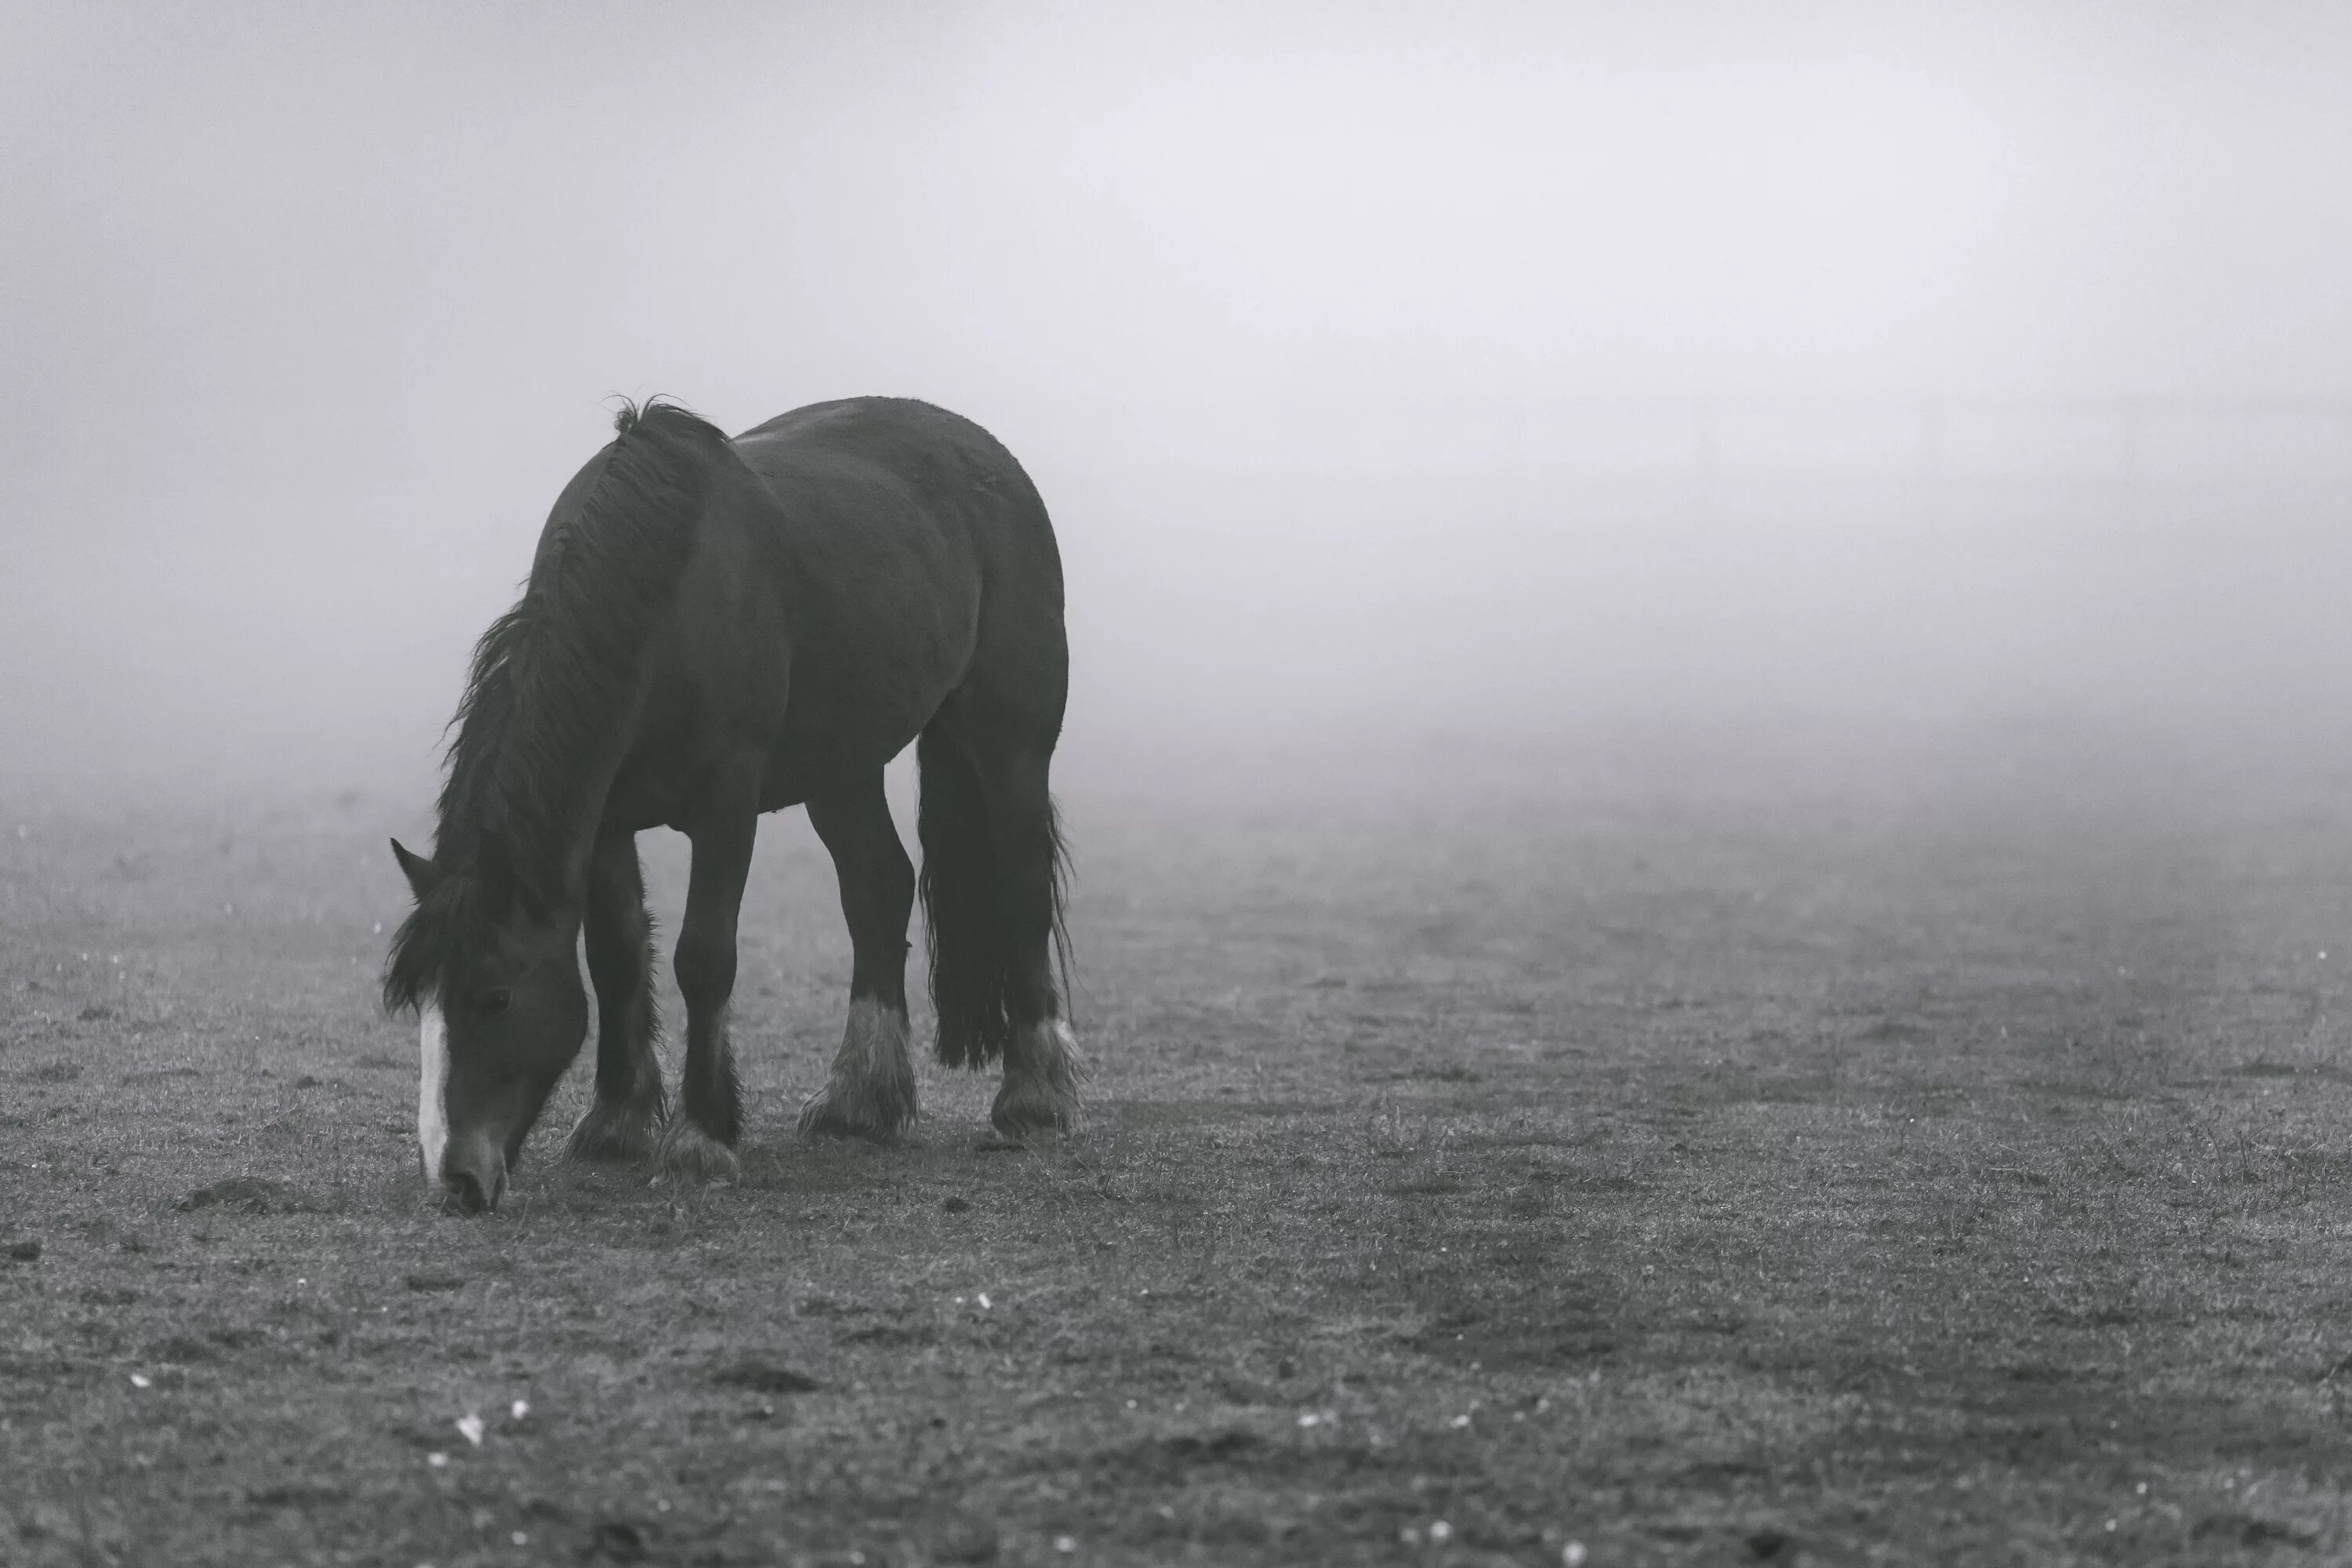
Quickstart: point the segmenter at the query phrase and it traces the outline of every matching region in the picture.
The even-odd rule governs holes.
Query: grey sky
[[[121,6],[16,4],[0,12],[0,349],[18,397],[0,433],[0,535],[9,552],[0,726],[69,752],[105,703],[185,745],[206,734],[336,747],[386,721],[422,746],[451,699],[464,642],[509,595],[550,498],[601,437],[605,394],[671,392],[732,426],[818,397],[873,390],[933,397],[996,426],[1039,475],[1067,533],[1133,496],[1132,451],[1278,458],[1343,440],[1354,407],[1703,394],[2352,394],[2352,9],[2335,5],[1540,5]],[[1119,594],[1115,523],[1076,550]]]

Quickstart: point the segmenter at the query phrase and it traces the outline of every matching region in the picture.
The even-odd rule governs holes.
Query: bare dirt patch
[[[1230,820],[1214,789],[1070,802],[1091,1102],[1085,1134],[1056,1148],[999,1148],[985,1135],[988,1083],[926,1072],[926,1121],[892,1148],[799,1143],[789,1128],[835,1042],[848,959],[829,870],[797,819],[769,828],[746,913],[739,1022],[751,1110],[741,1184],[702,1194],[552,1161],[585,1086],[568,1081],[497,1217],[445,1218],[415,1177],[407,1031],[373,1011],[373,973],[401,892],[376,825],[327,804],[267,803],[246,821],[89,818],[71,802],[11,801],[0,961],[0,1563],[1558,1563],[1571,1541],[1594,1563],[2319,1562],[2345,1555],[2352,1439],[2346,1006],[2352,841],[2332,795],[2240,795],[2132,735],[1979,731],[1759,740],[1718,769],[1636,767],[1637,747],[1426,777],[1356,766]],[[677,854],[649,837],[657,900],[677,900]]]

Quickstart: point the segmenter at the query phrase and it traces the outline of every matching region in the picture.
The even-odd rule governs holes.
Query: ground
[[[500,1214],[471,1222],[438,1214],[415,1172],[413,1035],[373,1009],[373,976],[403,894],[383,837],[415,828],[415,800],[306,794],[167,806],[11,786],[0,849],[0,1563],[1417,1563],[2305,1562],[2352,1555],[2352,1246],[2343,1007],[2352,961],[2352,841],[2339,767],[2280,771],[2160,727],[1975,716],[1571,727],[1521,746],[1223,761],[1067,784],[1088,1121],[1066,1147],[1011,1151],[986,1136],[990,1081],[924,1068],[925,1120],[896,1147],[803,1142],[791,1130],[842,1027],[849,958],[826,866],[797,813],[768,830],[746,909],[739,1030],[750,1097],[741,1185],[697,1193],[556,1162],[585,1078],[567,1079]],[[648,835],[657,903],[677,907],[677,844]]]

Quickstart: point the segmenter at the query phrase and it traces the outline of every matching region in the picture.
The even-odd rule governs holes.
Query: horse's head
[[[530,1128],[586,1036],[587,1005],[577,965],[578,911],[548,907],[516,878],[498,838],[488,835],[469,862],[446,865],[416,856],[394,840],[393,848],[417,901],[395,939],[384,984],[388,1005],[416,1007],[420,1021],[419,1142],[425,1176],[445,1187],[450,1202],[470,1214],[496,1208]]]

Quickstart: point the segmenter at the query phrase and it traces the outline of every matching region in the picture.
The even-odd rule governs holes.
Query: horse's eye
[[[483,996],[479,1005],[479,1011],[486,1016],[495,1016],[504,1013],[509,1007],[510,1001],[510,992],[505,988],[498,988],[488,992]]]

